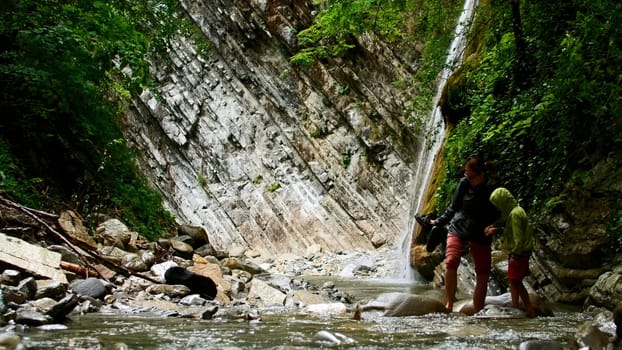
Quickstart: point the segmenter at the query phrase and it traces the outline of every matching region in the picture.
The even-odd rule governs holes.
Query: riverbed
[[[517,349],[522,341],[536,339],[556,340],[566,346],[572,340],[578,326],[591,317],[579,309],[562,305],[553,305],[554,317],[502,319],[483,319],[456,314],[434,314],[413,317],[384,317],[378,312],[366,312],[361,320],[353,320],[350,313],[334,315],[304,314],[300,309],[280,307],[257,310],[262,320],[215,318],[211,320],[198,320],[164,316],[147,312],[136,314],[109,312],[88,313],[83,315],[72,315],[66,324],[67,329],[45,330],[30,328],[19,332],[26,349],[278,349],[342,348],[347,349]],[[331,280],[339,290],[349,293],[356,301],[366,301],[383,292],[408,292],[418,294],[438,295],[439,291],[424,283],[394,280],[354,279],[339,278]],[[351,344],[336,345],[314,340],[314,335],[321,331],[327,331],[333,334],[339,333],[351,339]],[[312,283],[322,283],[322,278],[316,278]]]

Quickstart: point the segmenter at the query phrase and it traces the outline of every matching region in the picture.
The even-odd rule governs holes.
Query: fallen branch
[[[60,267],[65,270],[68,271],[78,274],[87,278],[93,276],[99,276],[99,274],[96,270],[92,270],[88,268],[85,268],[77,264],[69,263],[70,262],[61,261],[60,263]]]

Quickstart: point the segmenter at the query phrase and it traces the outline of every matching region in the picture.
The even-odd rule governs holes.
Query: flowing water
[[[587,319],[586,314],[558,306],[554,308],[556,316],[531,319],[480,319],[456,314],[446,315],[436,314],[408,317],[384,317],[376,312],[365,312],[361,321],[353,320],[350,314],[326,316],[304,314],[299,310],[280,308],[260,309],[261,321],[218,318],[211,320],[199,320],[170,317],[146,313],[133,315],[93,313],[80,316],[71,316],[66,330],[46,331],[31,328],[20,333],[24,344],[28,349],[220,349],[301,349],[324,348],[355,349],[517,349],[521,342],[532,339],[551,339],[567,344],[579,325]],[[438,291],[427,285],[414,283],[409,284],[396,281],[341,279],[332,280],[339,290],[351,294],[356,301],[362,302],[370,299],[382,292],[397,291],[435,296]],[[331,345],[313,340],[313,336],[320,331],[340,333],[353,339],[356,343],[343,345]],[[321,285],[323,279],[315,278],[312,283]]]
[[[458,20],[451,45],[448,52],[444,68],[439,74],[437,90],[433,100],[432,110],[425,129],[429,135],[425,139],[419,155],[417,170],[415,174],[415,184],[417,192],[413,199],[409,215],[409,222],[403,233],[400,242],[402,242],[401,249],[403,256],[402,276],[409,280],[416,279],[417,272],[410,267],[410,247],[415,225],[414,215],[421,212],[424,194],[427,189],[430,174],[437,155],[445,135],[442,114],[438,103],[442,94],[442,90],[451,72],[461,63],[467,40],[467,36],[478,0],[465,0],[461,14]]]

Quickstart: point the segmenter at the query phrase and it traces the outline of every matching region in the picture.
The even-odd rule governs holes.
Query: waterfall
[[[450,74],[462,61],[462,55],[466,46],[467,36],[478,0],[466,0],[464,5],[454,33],[454,38],[449,49],[445,65],[439,76],[436,94],[433,100],[432,110],[425,129],[431,132],[431,137],[425,137],[419,156],[415,178],[415,184],[417,191],[410,208],[408,225],[403,231],[399,242],[402,242],[400,249],[402,259],[399,277],[408,280],[418,280],[419,276],[410,264],[410,248],[416,221],[414,217],[420,210],[423,204],[422,199],[429,181],[431,170],[445,135],[442,114],[438,105],[442,90]]]

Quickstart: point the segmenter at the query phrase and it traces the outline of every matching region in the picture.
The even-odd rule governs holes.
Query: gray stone
[[[77,295],[70,293],[66,295],[66,297],[62,299],[53,305],[46,313],[46,315],[51,316],[53,320],[57,322],[61,322],[65,320],[66,316],[78,305],[79,299]]]
[[[92,297],[98,299],[103,299],[108,292],[108,283],[100,279],[91,277],[84,280],[78,280],[71,283],[70,288],[73,292],[82,295]]]
[[[68,262],[74,264],[80,265],[84,263],[83,262],[79,255],[74,251],[62,245],[52,245],[47,247],[51,251],[57,252],[57,253],[61,254],[61,257],[62,261]]]
[[[560,342],[553,340],[529,340],[522,342],[519,346],[519,350],[561,350],[564,348]]]
[[[12,332],[5,332],[0,334],[0,346],[4,348],[5,347],[11,349],[12,349],[21,344],[21,340],[20,336]]]
[[[37,292],[37,284],[36,280],[32,277],[29,277],[19,282],[17,289],[25,295],[28,300],[33,300]]]
[[[187,295],[191,293],[190,289],[187,286],[181,285],[156,284],[147,287],[146,292],[150,294],[163,294],[173,298],[178,297],[182,297]]]
[[[53,317],[40,313],[33,309],[29,308],[21,308],[17,310],[15,320],[16,323],[21,324],[32,326],[37,326],[45,324],[53,323]]]

